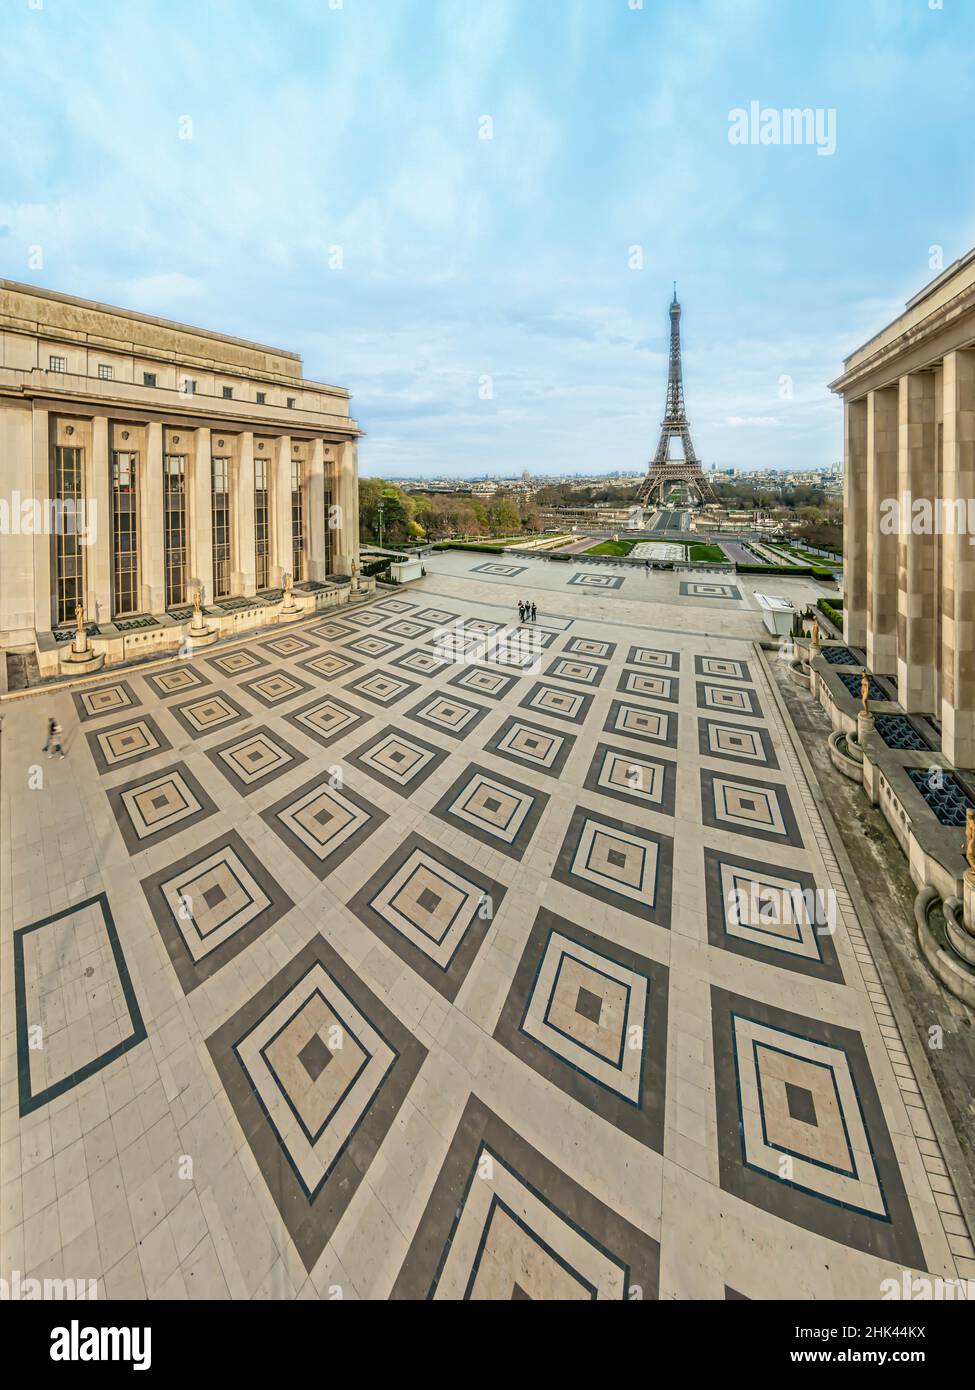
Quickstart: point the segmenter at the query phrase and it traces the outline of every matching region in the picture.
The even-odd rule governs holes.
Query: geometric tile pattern
[[[147,1035],[106,894],[102,893],[14,931],[13,940],[15,1023],[20,1116],[25,1116],[52,1102],[144,1041]]]
[[[700,772],[703,819],[703,825],[755,838],[775,841],[801,849],[802,843],[787,791],[780,785],[764,783],[732,773],[715,772],[702,768]]]
[[[492,699],[500,700],[519,677],[511,675],[476,667],[468,667],[448,679],[449,684]]]
[[[87,740],[95,763],[100,773],[109,772],[120,766],[131,764],[153,756],[160,752],[171,750],[171,745],[152,718],[148,715],[126,720],[109,728],[87,734]]]
[[[269,729],[257,729],[235,738],[217,747],[206,750],[206,755],[242,796],[247,795],[307,761],[306,757],[283,739],[278,733]]]
[[[748,664],[743,661],[734,659],[697,655],[695,659],[695,673],[702,676],[711,677],[721,680],[736,680],[751,681]]]
[[[344,860],[387,820],[386,814],[353,791],[336,777],[320,775],[303,786],[292,791],[261,814],[262,818],[316,876],[323,878],[334,869],[336,855]]]
[[[249,718],[249,713],[226,694],[216,692],[193,699],[185,704],[171,706],[170,711],[180,722],[193,739],[204,737],[216,730]]]
[[[411,796],[448,756],[447,751],[433,746],[412,733],[403,733],[390,725],[353,752],[347,754],[344,760],[360,768],[385,786],[405,796]]]
[[[624,1219],[550,1162],[477,1098],[470,1095],[391,1295],[396,1300],[511,1301],[654,1300],[659,1293],[659,1243]]]
[[[329,696],[316,700],[306,707],[285,716],[288,722],[301,731],[315,739],[325,748],[368,720],[367,716],[333,697]]]
[[[268,708],[273,708],[309,691],[312,686],[287,672],[280,671],[273,674],[264,676],[252,681],[243,682],[239,689],[246,691]]]
[[[652,742],[673,748],[677,748],[678,718],[676,712],[656,710],[634,705],[623,701],[613,700],[603,728],[604,732],[621,734],[631,738]]]
[[[762,710],[754,691],[748,688],[719,686],[697,682],[697,703],[699,708],[713,710],[727,714],[740,714],[762,718]]]
[[[592,662],[584,662],[564,657],[558,657],[549,665],[544,674],[549,677],[594,687],[599,686],[607,669],[603,666]]]
[[[400,669],[407,670],[425,676],[432,676],[450,663],[442,657],[432,652],[418,647],[391,662],[392,666]]]
[[[347,691],[352,692],[377,705],[390,706],[416,691],[420,687],[415,683],[381,670],[375,670],[367,675],[359,678],[343,687]]]
[[[527,567],[488,562],[474,567],[471,572],[473,573],[488,574],[500,577],[513,578],[525,572]]]
[[[817,1019],[801,1017],[711,986],[712,1016],[721,1187],[743,1200],[828,1238],[909,1267],[924,1268],[924,1258],[860,1034]]]
[[[763,729],[708,719],[698,719],[699,753],[704,756],[739,761],[775,769],[779,766],[769,734]]]
[[[314,650],[314,644],[292,633],[261,643],[262,649],[279,658],[288,658],[305,654]]]
[[[547,794],[471,763],[433,808],[433,814],[500,852],[519,860],[523,857],[549,799]]]
[[[432,630],[432,625],[411,620],[400,620],[386,626],[383,630],[389,635],[407,638],[417,638]]]
[[[538,682],[532,686],[528,693],[519,703],[519,707],[547,715],[579,725],[583,723],[590,709],[593,699],[592,695],[562,689],[544,682]]]
[[[222,676],[236,677],[244,674],[248,674],[258,669],[267,667],[270,663],[264,658],[249,650],[238,650],[223,655],[207,659],[207,663]]]
[[[210,816],[217,808],[184,762],[108,790],[108,800],[129,853],[134,854],[146,849],[175,834],[184,832]]]
[[[676,765],[669,760],[598,744],[585,783],[586,789],[613,798],[637,804],[666,815],[674,815],[676,792]]]
[[[666,670],[677,671],[680,666],[680,655],[675,652],[637,646],[630,648],[626,664],[643,667],[650,667],[660,670]]]
[[[349,902],[349,909],[410,967],[448,1000],[453,1000],[464,981],[508,890],[471,865],[462,863],[434,844],[412,833]]]
[[[362,667],[362,663],[334,652],[331,652],[297,663],[298,667],[311,675],[327,680],[331,680]]]
[[[835,948],[836,910],[829,897],[817,888],[814,877],[803,871],[763,863],[705,847],[704,857],[708,934],[711,945],[762,962],[841,984],[843,979]]]
[[[542,907],[538,913],[493,1036],[534,1070],[615,1127],[660,1153],[663,1145],[666,1059],[668,972],[667,968],[575,925]]]
[[[163,699],[176,694],[182,694],[193,689],[210,684],[209,679],[186,663],[172,670],[145,677],[157,697]]]
[[[144,880],[142,886],[160,934],[183,991],[187,995],[265,933],[292,905],[291,900],[236,831],[231,831]]]
[[[720,599],[741,600],[741,591],[736,586],[715,583],[689,582],[680,584],[680,595],[690,597],[709,599]]]
[[[370,635],[366,635],[345,643],[344,649],[374,659],[379,659],[396,650],[401,644],[397,642]]]
[[[489,711],[485,706],[437,694],[406,712],[408,718],[422,722],[455,739],[465,739]]]
[[[554,878],[599,901],[643,917],[663,927],[670,927],[670,917],[673,855],[673,839],[642,827],[620,821],[584,807],[578,807],[572,817],[553,872]]]
[[[141,707],[141,704],[126,681],[120,681],[112,684],[104,684],[73,695],[79,721],[83,722],[106,715]]]
[[[622,578],[602,575],[576,573],[568,580],[569,585],[592,589],[615,590],[621,588],[623,582]]]
[[[516,716],[510,716],[485,746],[485,751],[499,757],[526,764],[546,775],[556,777],[560,775],[575,742],[574,736],[528,723]]]
[[[616,688],[622,693],[633,694],[648,698],[676,703],[679,698],[679,678],[675,676],[658,675],[639,670],[623,670]]]
[[[427,1053],[385,1004],[371,992],[321,936],[317,936],[207,1040],[208,1050],[264,1181],[307,1272],[314,1267],[369,1168],[375,1154],[396,1117]]]
[[[327,642],[336,641],[353,633],[354,629],[346,623],[334,620],[329,620],[316,626],[302,630],[308,635],[314,635]]]
[[[565,648],[566,652],[601,660],[608,660],[612,658],[616,650],[616,644],[599,641],[592,638],[570,638]]]

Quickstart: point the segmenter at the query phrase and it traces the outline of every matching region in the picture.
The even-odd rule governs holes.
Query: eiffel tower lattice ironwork
[[[695,489],[701,501],[714,499],[714,493],[704,474],[692,444],[683,391],[680,328],[681,311],[675,283],[673,300],[670,306],[671,334],[668,384],[665,413],[658,446],[639,494],[639,504],[646,506],[656,494],[662,502],[665,488],[671,483],[679,483]],[[669,457],[670,441],[675,438],[680,440],[684,458],[673,459]]]

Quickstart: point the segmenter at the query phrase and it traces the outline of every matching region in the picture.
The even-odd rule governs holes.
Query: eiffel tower
[[[655,494],[663,501],[665,487],[671,483],[679,483],[695,489],[701,501],[714,500],[713,490],[705,478],[691,440],[683,392],[680,329],[681,307],[678,301],[675,282],[673,300],[670,306],[671,334],[669,370],[665,415],[656,452],[639,495],[639,504],[646,506]],[[671,460],[668,455],[671,438],[678,438],[681,442],[684,458]]]

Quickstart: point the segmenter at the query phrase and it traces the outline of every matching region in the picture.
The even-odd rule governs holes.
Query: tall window
[[[304,533],[303,480],[303,466],[300,460],[292,460],[291,469],[292,556],[292,576],[295,583],[303,580]]]
[[[181,605],[186,602],[187,539],[186,526],[186,457],[166,454],[163,463],[164,499],[164,540],[166,599],[166,607]]]
[[[324,533],[325,537],[324,574],[329,575],[333,572],[334,520],[332,510],[333,502],[331,488],[331,481],[328,471],[326,471],[324,497]]]
[[[255,568],[256,586],[258,590],[267,588],[269,583],[269,511],[267,469],[267,459],[255,457]]]
[[[112,451],[111,470],[113,524],[113,612],[115,616],[131,614],[138,610],[138,526],[137,503],[137,453]]]
[[[114,380],[114,369],[111,365],[99,364],[97,370],[98,378],[104,380]]]
[[[76,605],[84,603],[84,553],[79,532],[80,519],[79,510],[83,500],[83,449],[76,447],[55,447],[54,455],[52,495],[57,504],[57,521],[54,537],[56,622],[61,623],[74,622]]]
[[[231,539],[230,482],[230,459],[225,457],[213,457],[212,462],[212,542],[214,598],[228,597],[230,593]]]

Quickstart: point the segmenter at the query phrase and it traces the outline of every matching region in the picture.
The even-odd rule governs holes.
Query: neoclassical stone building
[[[896,677],[897,700],[907,713],[932,716],[939,723],[942,751],[949,765],[975,769],[975,248],[944,271],[908,303],[903,314],[851,355],[831,389],[843,396],[845,416],[845,641],[864,651],[872,674]]]
[[[350,417],[348,391],[306,380],[297,354],[0,279],[0,649],[36,644],[42,672],[57,667],[57,652],[73,630],[78,604],[109,661],[177,646],[199,591],[214,627],[224,632],[273,620],[284,589],[294,585],[294,602],[306,610],[346,599],[356,582],[358,546],[357,423]]]

